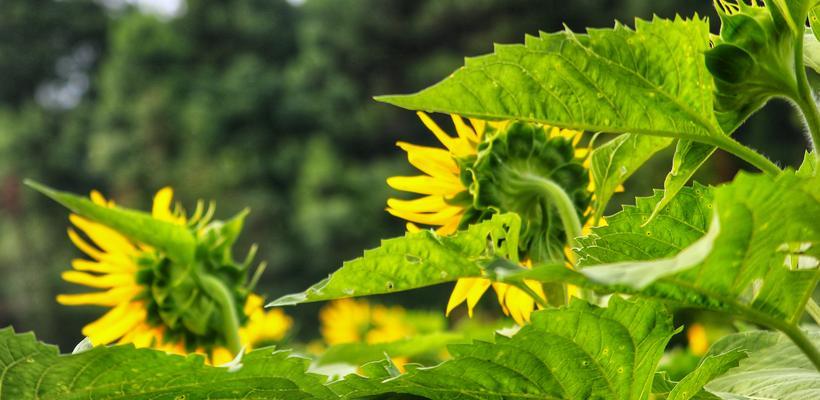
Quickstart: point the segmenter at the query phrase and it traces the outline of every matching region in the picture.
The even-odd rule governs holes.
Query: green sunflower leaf
[[[622,184],[641,166],[657,152],[667,147],[672,143],[673,139],[664,137],[657,137],[627,133],[620,135],[614,139],[596,148],[591,155],[591,173],[594,184],[595,204],[595,210],[594,221],[599,220],[616,189]]]
[[[679,192],[697,171],[711,156],[717,148],[709,145],[688,140],[678,140],[673,158],[672,168],[665,178],[663,196],[656,205],[649,220],[653,220]]]
[[[10,327],[0,330],[0,398],[7,399],[31,399],[54,400],[90,399],[215,399],[328,399],[337,398],[324,385],[325,377],[306,373],[308,361],[294,356],[288,351],[275,351],[271,348],[258,349],[244,356],[240,366],[229,368],[203,365],[203,357],[196,355],[186,357],[149,349],[136,349],[130,345],[99,347],[74,355],[60,355],[56,347],[38,342],[32,334],[15,334]]]
[[[749,352],[749,358],[741,361],[740,365],[708,383],[707,388],[721,398],[729,400],[742,400],[765,399],[794,400],[815,399],[820,398],[820,374],[799,349],[785,336],[774,332],[764,331],[753,331],[723,337],[710,348],[709,354],[716,354],[732,349],[742,349]],[[820,347],[820,331],[812,330],[806,333],[814,347]]]
[[[64,206],[73,212],[83,217],[107,226],[129,238],[164,251],[173,260],[182,264],[193,262],[195,255],[196,242],[193,234],[187,227],[159,220],[144,212],[120,207],[108,207],[97,205],[87,198],[56,190],[30,180],[25,183],[36,190]]]
[[[497,45],[493,54],[467,59],[464,66],[436,85],[412,95],[383,96],[376,99],[408,109],[436,111],[486,119],[510,119],[544,123],[549,125],[595,132],[631,133],[683,138],[719,145],[729,139],[724,133],[713,111],[714,83],[705,63],[704,54],[709,48],[709,27],[707,21],[701,18],[685,19],[679,17],[674,20],[655,18],[651,21],[636,19],[634,30],[617,22],[613,29],[589,29],[587,34],[577,34],[568,30],[552,34],[543,33],[538,37],[528,36],[524,45]]]
[[[715,378],[738,366],[739,362],[749,356],[744,350],[736,348],[731,348],[724,352],[709,355],[703,358],[697,368],[671,387],[667,387],[668,391],[664,393],[656,393],[656,397],[668,400],[711,399],[718,399],[715,395],[704,389],[704,386]],[[653,391],[657,390],[657,386],[653,386]]]
[[[499,257],[509,257],[517,261],[519,236],[521,221],[517,214],[495,214],[491,219],[472,225],[467,229],[450,236],[441,236],[430,230],[408,233],[403,237],[383,240],[380,247],[365,251],[362,257],[344,263],[341,268],[324,280],[314,285],[303,292],[284,296],[272,302],[268,306],[280,306],[342,298],[387,293],[412,289],[453,281],[466,276],[481,276],[483,264],[491,262]]]
[[[635,205],[607,218],[608,226],[593,229],[590,235],[579,239],[579,272],[548,266],[537,266],[531,270],[506,275],[502,278],[507,281],[534,279],[546,282],[563,281],[601,291],[629,293],[661,299],[679,305],[727,312],[789,332],[794,333],[805,306],[820,277],[814,250],[820,243],[820,187],[817,178],[804,178],[790,171],[775,178],[759,175],[741,174],[731,183],[712,189],[700,185],[684,188],[653,221],[645,223],[662,197],[660,191],[650,198],[638,198]]]
[[[611,299],[608,308],[599,308],[578,300],[566,307],[535,312],[532,316],[532,322],[510,338],[498,335],[494,343],[477,341],[470,345],[453,345],[449,347],[453,359],[431,368],[409,368],[405,374],[393,377],[389,374],[371,372],[370,377],[351,375],[332,385],[331,389],[349,399],[365,397],[386,398],[395,394],[407,394],[432,399],[520,399],[528,398],[549,399],[646,399],[650,395],[655,370],[669,340],[675,332],[669,313],[658,303],[644,300],[628,301],[615,296]]]

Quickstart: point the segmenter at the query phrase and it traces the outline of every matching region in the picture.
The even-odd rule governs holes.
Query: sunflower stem
[[[524,174],[520,177],[527,181],[541,193],[545,195],[551,200],[551,204],[555,206],[563,225],[568,246],[572,248],[577,246],[576,238],[582,235],[582,226],[575,205],[563,188],[551,180],[532,174]]]
[[[222,281],[210,275],[202,273],[198,276],[201,285],[204,290],[217,304],[221,310],[222,318],[222,331],[228,348],[234,355],[239,353],[241,349],[241,342],[239,336],[239,320],[234,299],[231,293]]]

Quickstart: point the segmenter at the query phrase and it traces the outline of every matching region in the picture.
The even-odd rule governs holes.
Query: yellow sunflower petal
[[[514,319],[516,323],[522,326],[529,321],[534,305],[534,300],[525,292],[520,289],[511,286],[507,290],[505,298],[505,303],[510,312],[510,316]]]
[[[124,265],[107,262],[98,261],[93,261],[82,259],[74,259],[72,262],[72,266],[75,270],[80,271],[103,273],[132,272],[137,269],[135,265]]]
[[[478,141],[479,141],[483,138],[486,126],[486,121],[478,119],[470,118],[469,119],[470,123],[473,127],[477,137]]]
[[[104,256],[102,252],[95,248],[80,237],[74,229],[68,228],[67,232],[70,239],[75,245],[79,249],[84,253],[94,259],[99,260],[103,258]]]
[[[388,199],[387,202],[388,207],[401,211],[412,212],[434,212],[439,211],[449,206],[442,196],[431,196],[426,196],[412,200],[401,200],[393,198]]]
[[[460,207],[450,206],[434,213],[415,213],[389,208],[387,210],[390,214],[408,221],[428,225],[444,225],[453,220],[460,220],[460,215],[464,210]]]
[[[473,129],[466,125],[463,119],[459,116],[455,114],[451,114],[451,119],[452,119],[458,135],[461,139],[467,140],[473,143],[478,143],[479,141],[477,134],[473,130]]]
[[[434,162],[441,167],[447,169],[452,175],[458,175],[460,170],[451,153],[443,149],[433,147],[421,146],[405,142],[396,142],[397,146],[404,150],[408,155],[413,154],[418,157],[426,158]]]
[[[471,288],[468,294],[467,299],[468,314],[471,318],[473,315],[473,310],[482,296],[491,285],[491,281],[487,279],[477,278],[478,282]]]
[[[469,143],[463,140],[459,140],[448,135],[426,114],[422,112],[417,112],[417,114],[423,123],[437,138],[452,154],[458,157],[463,157],[471,154],[475,154],[475,148],[469,145]]]
[[[78,294],[62,294],[57,296],[57,302],[64,305],[88,305],[115,306],[121,303],[130,301],[135,296],[141,292],[143,288],[136,286],[122,287],[115,288],[102,292],[98,292]]]
[[[480,294],[483,294],[486,289],[490,285],[484,286],[484,281],[489,281],[481,278],[463,278],[458,280],[449,299],[446,311],[446,315],[449,315],[452,310],[462,303],[475,296],[477,291],[482,287],[484,288],[478,296],[480,299]],[[468,313],[472,318],[472,307],[468,305]]]
[[[173,198],[173,189],[170,187],[163,187],[154,196],[152,208],[152,215],[154,218],[168,222],[176,222],[176,218],[171,211],[171,205]]]
[[[72,223],[81,230],[100,248],[109,253],[133,254],[136,250],[134,246],[131,242],[118,232],[105,226],[91,221],[76,215],[72,214],[69,218]]]
[[[461,183],[456,181],[444,181],[428,176],[413,176],[409,177],[403,176],[396,176],[387,179],[388,185],[398,190],[427,195],[453,196],[459,193],[465,189]]]
[[[96,288],[110,288],[135,284],[133,274],[114,274],[96,275],[75,271],[64,271],[61,275],[65,281]]]
[[[139,324],[145,320],[146,312],[141,303],[125,303],[111,310],[98,320],[87,325],[83,328],[82,333],[89,338],[94,345],[105,345],[123,336]]]
[[[505,301],[505,297],[510,286],[506,284],[500,283],[493,283],[492,286],[497,296],[498,301],[505,315],[509,315],[510,314],[509,310],[506,305]]]
[[[406,223],[406,230],[411,233],[413,233],[421,231],[421,228],[420,228],[416,225],[410,222]]]
[[[452,234],[457,231],[461,221],[462,214],[458,214],[452,218],[446,223],[436,230],[436,234],[437,233],[444,236]]]
[[[211,365],[218,366],[226,364],[230,362],[234,359],[234,355],[227,349],[223,347],[217,347],[213,349],[211,354],[210,361]]]
[[[100,192],[96,190],[92,190],[89,197],[90,197],[91,201],[95,204],[108,207],[109,203],[105,198]]]

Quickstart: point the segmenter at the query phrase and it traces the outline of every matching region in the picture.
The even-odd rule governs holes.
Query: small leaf
[[[702,392],[704,386],[718,376],[722,375],[732,368],[738,366],[740,360],[747,358],[748,354],[744,351],[739,349],[729,349],[724,353],[707,355],[701,362],[695,370],[690,373],[674,386],[666,400],[688,400],[693,398],[697,398],[698,394]]]
[[[156,219],[147,213],[119,207],[107,207],[98,205],[86,198],[69,193],[55,190],[32,181],[26,181],[27,185],[61,204],[78,215],[109,227],[129,238],[138,242],[143,243],[164,251],[173,260],[182,264],[188,264],[194,260],[196,243],[193,235],[187,227]]]
[[[594,221],[599,220],[616,189],[622,184],[641,166],[657,152],[669,146],[674,139],[663,137],[657,137],[627,133],[623,134],[608,142],[596,148],[591,155],[591,174],[594,182],[595,204],[595,212]]]
[[[688,140],[679,140],[674,153],[672,169],[667,175],[664,181],[664,189],[663,196],[657,204],[647,222],[653,220],[679,192],[691,178],[694,174],[708,159],[715,152],[716,147]]]
[[[461,277],[482,275],[482,266],[502,256],[517,260],[518,252],[518,239],[521,223],[517,214],[495,214],[491,219],[472,225],[468,229],[449,236],[441,236],[432,231],[426,230],[407,234],[403,237],[384,240],[380,247],[365,251],[363,257],[344,263],[341,268],[324,280],[314,285],[303,292],[284,296],[272,302],[267,306],[279,306],[350,297],[387,293],[423,287],[456,280]]]

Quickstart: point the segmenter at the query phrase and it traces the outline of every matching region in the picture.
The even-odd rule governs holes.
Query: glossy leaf
[[[595,204],[595,215],[593,220],[599,220],[616,189],[622,184],[650,158],[659,151],[667,147],[672,143],[673,139],[664,137],[657,137],[627,133],[621,135],[598,147],[592,152],[590,168],[594,184]]]
[[[645,134],[684,138],[715,143],[725,136],[713,112],[713,82],[704,62],[704,53],[709,47],[709,27],[706,21],[697,17],[689,20],[680,18],[669,20],[656,18],[651,21],[636,19],[634,30],[618,23],[613,29],[589,29],[587,34],[577,34],[570,31],[527,37],[525,45],[497,45],[494,54],[467,59],[466,64],[443,81],[416,94],[400,96],[385,96],[377,99],[408,109],[434,111],[488,119],[516,119],[588,131]]]
[[[468,229],[449,236],[441,236],[432,231],[426,230],[407,234],[403,237],[383,240],[380,247],[365,251],[362,257],[344,263],[342,267],[327,278],[303,292],[284,296],[272,302],[269,306],[280,306],[342,298],[386,293],[412,289],[453,281],[466,276],[480,276],[483,272],[481,266],[499,257],[509,257],[517,261],[518,253],[518,239],[521,225],[520,218],[515,214],[498,214],[488,220],[472,225]]]
[[[749,358],[740,362],[739,366],[709,383],[706,388],[724,399],[744,400],[763,399],[800,400],[820,398],[820,374],[798,348],[785,336],[774,332],[760,331],[753,331],[723,337],[711,347],[709,354],[715,354],[731,349],[742,349],[749,352]],[[820,346],[820,331],[814,330],[806,332],[815,347]]]

